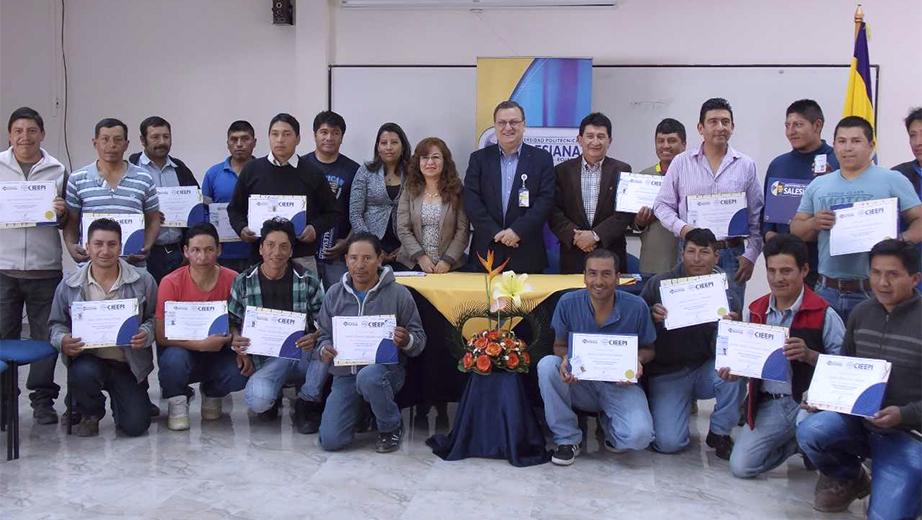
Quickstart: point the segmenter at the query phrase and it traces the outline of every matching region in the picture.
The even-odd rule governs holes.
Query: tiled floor
[[[701,410],[693,424],[693,446],[679,455],[663,455],[648,451],[612,456],[590,440],[589,451],[567,469],[547,464],[520,470],[503,461],[473,459],[457,462],[441,462],[423,443],[430,432],[410,429],[399,452],[383,455],[373,452],[374,434],[363,434],[353,448],[337,453],[325,453],[318,448],[316,435],[304,436],[293,431],[287,401],[282,419],[266,425],[249,416],[239,393],[225,399],[225,416],[214,422],[201,422],[198,398],[192,404],[192,429],[183,433],[167,431],[165,417],[156,418],[148,434],[135,439],[117,435],[110,416],[103,419],[99,438],[66,437],[64,427],[34,425],[25,391],[21,397],[22,433],[21,460],[0,462],[0,518],[7,519],[316,519],[588,519],[624,518],[684,520],[705,519],[862,519],[866,501],[855,502],[847,515],[823,515],[810,508],[816,474],[804,470],[799,457],[755,480],[740,480],[730,474],[728,465],[698,441],[707,431],[707,421],[713,402],[701,402]],[[59,381],[64,381],[63,369],[59,368]]]

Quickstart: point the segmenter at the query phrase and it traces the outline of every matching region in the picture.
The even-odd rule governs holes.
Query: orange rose
[[[491,342],[487,344],[485,351],[488,355],[492,357],[498,356],[502,352],[502,348],[497,342]]]
[[[483,337],[479,337],[474,341],[473,346],[477,349],[481,350],[485,348],[489,340]]]
[[[474,364],[474,360],[473,355],[469,352],[468,352],[464,354],[463,359],[463,365],[466,370],[470,370]]]
[[[502,341],[503,343],[504,348],[508,350],[514,349],[516,345],[516,343],[514,340],[510,339],[507,338]]]
[[[491,341],[495,341],[495,340],[499,339],[500,335],[499,332],[495,331],[489,331],[486,337]]]
[[[508,355],[508,358],[506,363],[508,370],[515,370],[519,365],[520,360],[518,355],[513,353]]]
[[[530,356],[528,352],[522,352],[521,356],[522,360],[525,364],[530,366]]]
[[[477,370],[483,373],[489,373],[492,367],[492,363],[489,357],[485,355],[480,355],[476,361],[476,366]]]

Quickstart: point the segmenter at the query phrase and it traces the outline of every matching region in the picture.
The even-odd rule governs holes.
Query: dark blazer
[[[895,165],[892,170],[902,173],[912,184],[916,192],[919,193],[922,188],[922,178],[914,171],[915,160]]]
[[[625,230],[633,221],[635,215],[631,213],[615,212],[615,200],[621,171],[631,172],[631,166],[621,161],[608,157],[603,160],[600,184],[600,191],[593,222],[588,222],[584,207],[581,186],[581,172],[582,156],[564,162],[555,167],[556,185],[555,202],[549,221],[551,229],[560,242],[560,264],[561,274],[583,273],[586,253],[573,244],[574,233],[576,229],[593,231],[601,238],[600,246],[609,249],[617,255],[621,272],[626,271],[627,264]]]
[[[200,187],[198,182],[189,168],[180,160],[172,156],[168,157],[177,165],[175,169],[177,174],[178,181],[180,186],[193,186]],[[139,160],[142,152],[137,152],[129,156],[129,162],[135,165],[139,165]]]
[[[473,227],[473,236],[470,248],[469,264],[475,271],[483,271],[476,257],[478,253],[486,258],[488,249],[495,252],[494,267],[509,258],[510,262],[505,269],[521,273],[540,273],[547,265],[547,256],[542,231],[554,202],[554,168],[552,156],[546,151],[523,143],[505,216],[502,207],[502,188],[499,146],[493,145],[476,151],[471,154],[465,178],[464,201],[466,213]],[[520,238],[519,246],[513,249],[493,240],[495,234],[507,228],[512,229]],[[529,208],[520,208],[518,202],[518,191],[522,187],[522,174],[527,175],[525,185],[529,192]]]

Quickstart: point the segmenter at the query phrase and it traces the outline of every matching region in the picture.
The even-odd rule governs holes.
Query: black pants
[[[154,245],[147,260],[147,270],[154,278],[158,285],[164,277],[182,265],[184,258],[182,252],[182,243],[174,243],[176,244],[158,245]]]
[[[48,321],[55,291],[62,278],[58,276],[53,278],[32,280],[14,278],[0,273],[0,340],[22,340],[22,313],[25,306],[28,319],[31,339],[45,341],[49,339]],[[54,374],[57,356],[51,356],[30,364],[26,388],[31,390],[30,397],[33,407],[53,404],[53,400],[57,398],[61,387],[54,383]]]
[[[91,354],[83,353],[70,361],[70,378],[72,391],[76,401],[77,411],[86,416],[104,417],[106,398],[102,392],[107,391],[111,399],[110,405],[116,426],[129,436],[138,436],[147,431],[151,423],[147,390],[143,385],[138,382],[127,363],[99,358]]]

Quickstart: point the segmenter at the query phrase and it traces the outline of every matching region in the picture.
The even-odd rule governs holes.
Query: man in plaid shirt
[[[260,418],[267,421],[276,420],[281,405],[280,392],[285,383],[299,385],[298,397],[295,409],[294,422],[299,432],[306,434],[318,432],[323,407],[322,390],[326,373],[314,350],[315,334],[314,320],[322,305],[324,293],[320,281],[310,272],[291,262],[292,247],[297,238],[291,221],[275,218],[264,223],[260,233],[259,250],[262,261],[238,275],[234,280],[228,306],[231,330],[233,334],[232,347],[239,354],[245,354],[251,340],[240,334],[247,305],[306,314],[306,334],[297,340],[296,344],[302,351],[301,360],[252,355],[255,371],[248,381],[245,391],[245,400],[250,409],[259,414]]]

